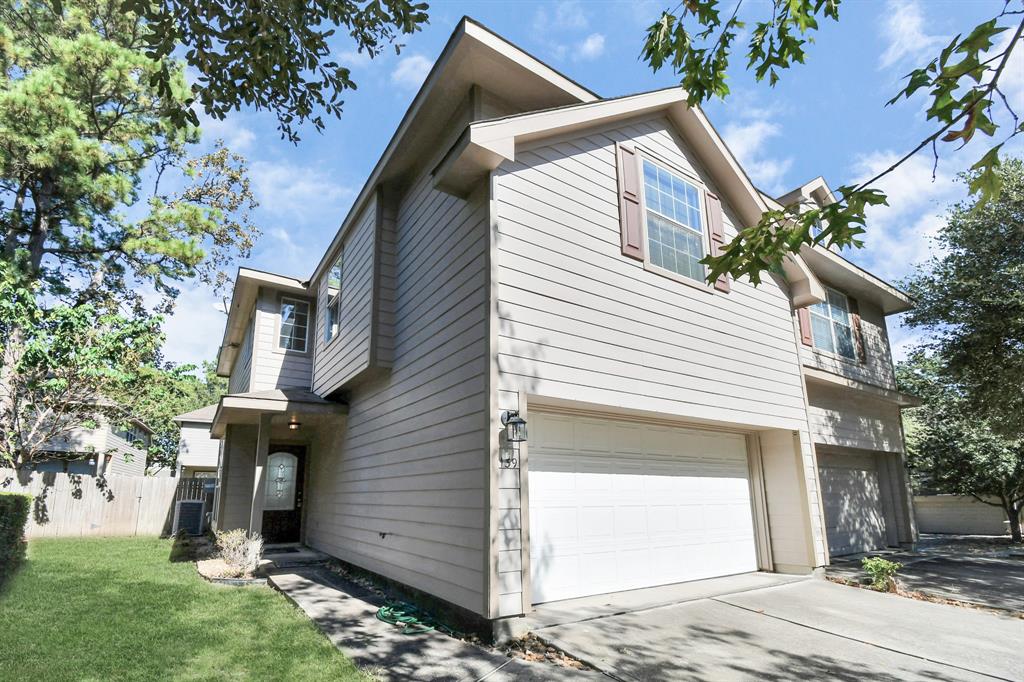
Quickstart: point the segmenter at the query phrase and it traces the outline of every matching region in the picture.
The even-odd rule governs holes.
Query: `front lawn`
[[[169,562],[173,542],[154,538],[99,538],[95,539],[43,539],[30,542],[27,561],[0,595],[0,680],[156,680],[160,679],[365,680],[364,676],[318,632],[308,619],[281,595],[267,587],[237,588],[208,584],[199,577],[192,562]]]

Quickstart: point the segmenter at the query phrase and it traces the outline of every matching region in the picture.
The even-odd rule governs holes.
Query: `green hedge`
[[[24,558],[26,545],[24,537],[25,528],[30,510],[32,497],[26,494],[14,493],[0,493],[0,588],[20,564]]]

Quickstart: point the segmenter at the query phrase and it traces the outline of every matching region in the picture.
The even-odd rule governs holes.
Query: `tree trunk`
[[[1012,541],[1015,543],[1022,543],[1021,521],[1020,519],[1022,508],[1021,504],[1008,503],[1003,507],[1009,521]]]

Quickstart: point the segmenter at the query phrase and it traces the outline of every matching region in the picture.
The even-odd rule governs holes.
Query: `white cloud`
[[[956,182],[954,175],[940,168],[932,181],[932,158],[920,155],[912,158],[872,186],[887,194],[889,206],[868,207],[866,234],[861,236],[865,243],[864,248],[851,252],[850,256],[884,279],[897,280],[912,274],[914,264],[924,262],[931,252],[932,240],[944,223],[945,208],[965,195],[964,184]],[[859,156],[855,161],[852,170],[857,183],[867,180],[893,164],[900,156],[894,151],[881,151]]]
[[[573,30],[578,31],[587,28],[589,22],[581,2],[577,0],[563,0],[552,7],[541,5],[534,15],[534,31],[538,33],[545,33],[555,30],[560,31]]]
[[[604,53],[605,47],[605,37],[599,33],[593,33],[577,44],[574,54],[574,59],[578,61],[583,60],[590,60],[598,58]]]
[[[395,84],[405,88],[414,89],[418,88],[422,83],[432,67],[432,61],[421,55],[410,55],[399,60],[398,64],[392,72],[391,77],[391,81]]]
[[[916,0],[891,0],[887,3],[881,29],[886,48],[879,60],[880,68],[888,68],[905,63],[910,60],[922,60],[937,48],[947,42],[948,38],[926,33],[926,23],[920,3]]]
[[[249,152],[257,136],[252,130],[238,122],[237,117],[229,117],[223,120],[216,119],[202,112],[199,116],[203,142],[210,143],[218,139],[222,140],[227,148],[236,153],[244,153]]]
[[[757,187],[772,195],[779,195],[790,189],[785,184],[785,177],[792,165],[793,161],[792,157],[776,158],[765,156],[765,147],[768,140],[781,134],[782,130],[780,125],[770,119],[774,114],[771,110],[759,109],[748,109],[744,120],[740,122],[731,122],[724,127],[723,136],[728,146]]]
[[[302,219],[324,215],[336,218],[344,202],[352,197],[352,190],[334,182],[325,174],[310,167],[281,162],[254,161],[250,170],[253,189],[261,209],[275,215]]]
[[[350,68],[364,66],[370,64],[372,60],[370,56],[366,51],[352,50],[345,50],[337,54],[336,61],[342,66]]]
[[[190,363],[199,364],[202,360],[215,360],[225,322],[224,302],[207,287],[200,285],[191,288],[183,287],[177,301],[174,313],[165,320],[163,330],[166,336],[164,351],[166,359],[179,363]]]

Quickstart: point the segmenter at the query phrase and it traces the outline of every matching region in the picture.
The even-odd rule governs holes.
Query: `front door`
[[[262,534],[266,543],[288,543],[300,541],[304,472],[305,448],[301,446],[272,444],[267,460],[266,473],[266,482],[262,528]]]

